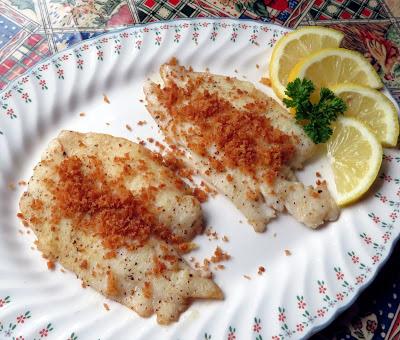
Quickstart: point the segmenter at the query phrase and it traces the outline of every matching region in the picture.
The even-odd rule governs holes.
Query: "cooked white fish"
[[[281,106],[249,82],[229,77],[191,71],[173,62],[161,66],[160,72],[163,82],[162,86],[149,80],[144,87],[148,110],[171,142],[177,145],[186,152],[188,165],[200,172],[205,179],[231,200],[243,213],[256,231],[264,231],[266,224],[277,212],[285,209],[299,221],[312,228],[337,218],[339,211],[326,186],[322,183],[314,188],[305,186],[296,180],[293,170],[301,168],[305,160],[313,155],[315,146],[302,129]]]
[[[142,146],[124,139],[102,134],[65,131],[50,143],[40,162],[35,168],[27,190],[20,199],[20,207],[23,219],[31,226],[37,237],[38,248],[50,260],[58,261],[94,289],[134,310],[141,316],[149,316],[156,313],[158,322],[164,325],[176,320],[194,298],[222,299],[223,295],[220,289],[211,279],[192,269],[180,256],[178,247],[191,239],[202,230],[202,214],[200,204],[181,181],[167,168],[163,166],[157,156]]]

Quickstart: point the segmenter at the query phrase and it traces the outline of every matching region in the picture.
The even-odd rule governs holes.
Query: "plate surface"
[[[298,339],[308,336],[325,325],[341,310],[348,305],[373,278],[379,267],[387,258],[400,231],[400,151],[386,150],[380,175],[371,191],[361,202],[342,210],[339,220],[317,231],[309,230],[284,213],[269,224],[267,232],[257,235],[230,202],[220,195],[202,205],[208,224],[219,233],[219,240],[209,240],[205,234],[194,239],[201,247],[190,255],[200,260],[211,255],[217,245],[232,255],[232,259],[224,264],[226,269],[215,272],[215,279],[227,296],[223,302],[195,302],[181,317],[179,322],[167,327],[157,325],[154,317],[144,320],[128,309],[105,298],[89,288],[83,289],[73,273],[47,270],[46,263],[33,245],[34,237],[16,218],[19,198],[25,187],[16,183],[21,180],[28,180],[47,143],[63,129],[100,132],[125,137],[134,141],[151,137],[162,140],[162,136],[144,106],[142,89],[143,81],[157,72],[160,65],[173,56],[196,70],[209,70],[216,73],[246,78],[271,95],[273,91],[257,82],[267,73],[271,47],[287,30],[277,26],[247,21],[201,19],[152,24],[133,28],[86,41],[47,60],[10,85],[0,96],[0,338],[30,339],[39,338],[64,339],[227,339]],[[315,160],[297,175],[306,183],[315,183],[317,170],[329,177],[329,169],[323,160]],[[267,270],[262,276],[257,274],[259,265]],[[228,235],[229,242],[222,242],[222,235]],[[110,311],[105,310],[102,303],[108,303]],[[137,125],[138,120],[145,120],[147,124]],[[103,93],[110,99],[104,102]],[[284,255],[287,249],[292,255]]]

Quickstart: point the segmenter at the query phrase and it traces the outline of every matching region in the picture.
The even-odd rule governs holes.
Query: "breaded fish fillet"
[[[276,102],[249,82],[230,77],[194,72],[178,65],[175,61],[161,66],[160,72],[163,82],[162,86],[151,81],[145,82],[144,89],[148,110],[166,135],[168,140],[177,145],[186,152],[186,160],[192,168],[198,170],[205,179],[231,200],[242,212],[256,231],[264,231],[266,223],[279,212],[285,209],[299,221],[312,228],[316,228],[327,220],[331,221],[337,218],[339,211],[325,184],[320,184],[316,188],[308,187],[297,181],[292,170],[301,168],[305,160],[313,155],[315,146],[289,114]]]
[[[180,256],[179,246],[190,240],[202,230],[202,214],[200,204],[183,183],[167,168],[163,166],[159,157],[142,146],[124,139],[103,134],[63,131],[49,145],[40,162],[35,168],[27,190],[20,199],[21,217],[31,226],[38,239],[38,247],[46,257],[59,262],[96,290],[136,311],[140,316],[149,316],[156,313],[158,322],[164,325],[176,320],[182,312],[186,310],[191,300],[197,298],[222,299],[223,295],[220,289],[211,279],[192,269]]]

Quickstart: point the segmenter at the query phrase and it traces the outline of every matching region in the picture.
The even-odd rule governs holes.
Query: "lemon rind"
[[[343,127],[352,126],[356,128],[360,131],[364,138],[366,138],[371,146],[372,152],[371,156],[369,158],[369,169],[364,178],[354,189],[344,194],[340,194],[336,188],[336,201],[339,206],[344,206],[354,202],[357,200],[367,192],[374,182],[379,172],[381,166],[383,153],[381,145],[374,135],[367,126],[355,118],[345,117],[341,117],[337,120],[337,124]],[[328,141],[327,149],[330,162],[334,158],[331,152],[330,144],[333,143]]]
[[[367,94],[371,98],[378,102],[382,105],[382,109],[386,114],[388,118],[386,121],[387,130],[386,138],[382,140],[379,140],[383,146],[388,147],[396,147],[399,135],[399,122],[398,113],[396,108],[393,102],[387,97],[383,93],[371,88],[353,83],[342,83],[331,86],[330,89],[337,95],[343,92],[354,92],[363,94]]]
[[[277,62],[283,53],[283,48],[281,48],[282,44],[286,44],[304,34],[308,34],[312,32],[321,33],[322,31],[326,34],[337,40],[337,46],[339,46],[345,35],[341,32],[333,29],[320,26],[307,26],[294,31],[290,32],[286,35],[280,39],[274,47],[270,61],[269,68],[269,75],[272,82],[272,87],[275,93],[279,98],[283,98],[285,96],[284,91],[285,93],[286,88],[279,80],[278,74],[279,70],[279,63]]]

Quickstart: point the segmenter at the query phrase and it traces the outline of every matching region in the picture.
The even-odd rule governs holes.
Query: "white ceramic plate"
[[[386,150],[380,177],[366,198],[351,207],[343,209],[339,220],[317,231],[310,230],[284,214],[271,223],[264,234],[256,234],[237,210],[221,195],[202,205],[209,224],[221,235],[228,235],[230,242],[210,241],[205,235],[195,238],[201,249],[190,254],[198,259],[210,256],[218,244],[233,256],[223,271],[216,272],[215,279],[227,296],[223,302],[195,302],[181,317],[179,322],[167,327],[158,326],[154,317],[144,320],[127,308],[107,300],[89,288],[83,289],[73,273],[48,270],[39,252],[32,249],[34,238],[16,219],[19,197],[25,187],[17,185],[18,180],[28,180],[33,167],[47,143],[63,129],[102,132],[131,139],[153,137],[161,140],[161,135],[141,101],[143,81],[158,70],[160,64],[175,56],[184,64],[193,66],[197,71],[209,68],[211,72],[243,77],[256,83],[266,73],[271,48],[286,30],[277,26],[246,21],[200,19],[152,24],[129,29],[83,42],[47,60],[13,83],[0,96],[0,321],[0,338],[104,339],[281,339],[306,337],[324,326],[353,301],[362,289],[371,282],[379,267],[388,257],[400,230],[400,154],[398,150]],[[329,176],[326,164],[317,160],[298,175],[304,182],[314,183],[316,169]],[[263,276],[257,275],[259,265],[267,269]],[[138,120],[146,120],[148,125],[138,126]],[[108,96],[110,103],[103,102],[103,93]],[[105,302],[111,307],[109,312],[102,306]],[[272,95],[268,87],[258,86]],[[9,188],[10,183],[16,184],[15,191]],[[292,256],[285,256],[285,249],[291,252]],[[126,129],[127,123],[134,131]],[[242,276],[250,275],[251,281]]]

